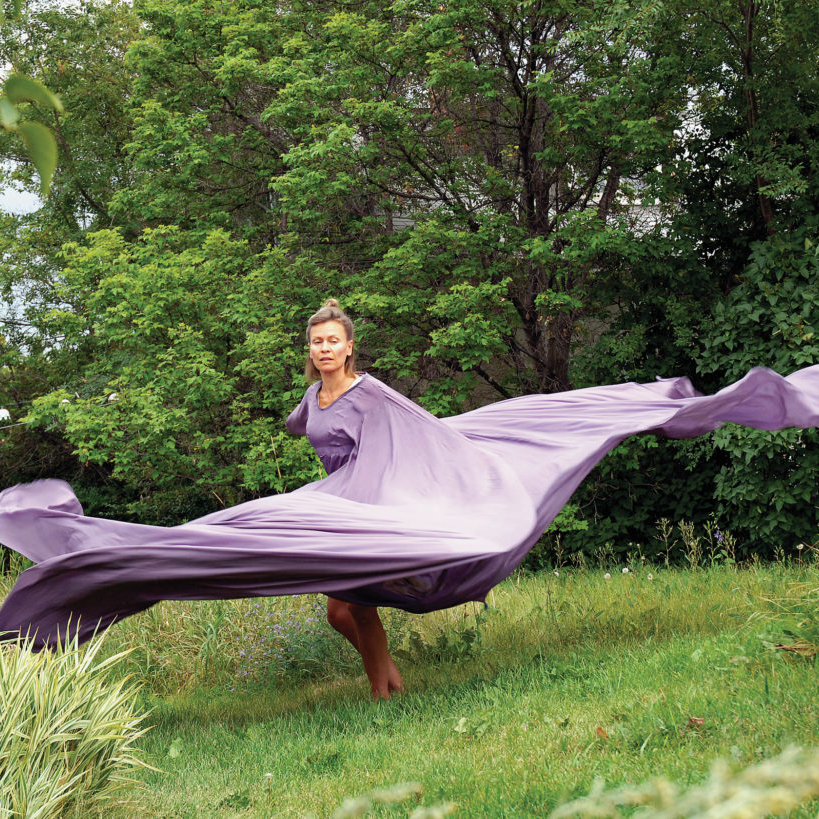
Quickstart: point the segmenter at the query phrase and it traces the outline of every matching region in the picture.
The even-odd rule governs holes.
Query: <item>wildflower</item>
[[[556,577],[559,577],[559,572],[560,571],[556,570],[553,572]]]
[[[724,537],[723,533],[717,528],[714,532],[714,539],[719,543],[723,543],[725,538]]]
[[[798,551],[802,551],[803,550],[805,545],[804,543],[800,543],[796,547]]]
[[[647,577],[648,580],[651,581],[653,580],[653,574],[651,573],[649,573]]]
[[[115,392],[111,392],[107,397],[107,401],[110,402],[118,401],[119,399],[118,394]]]
[[[0,420],[10,420],[11,416],[10,412],[5,408],[0,408]]]
[[[611,579],[611,574],[607,572],[604,576],[604,579],[609,580]]]
[[[624,574],[628,574],[629,573],[629,569],[628,567],[624,567],[622,570],[623,575]]]

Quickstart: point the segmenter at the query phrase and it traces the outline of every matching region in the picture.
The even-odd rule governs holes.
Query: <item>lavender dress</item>
[[[590,388],[551,395],[531,395],[492,404],[462,415],[439,420],[368,374],[324,410],[318,406],[316,383],[287,421],[291,433],[308,435],[330,474],[326,478],[289,493],[243,503],[176,527],[165,528],[86,517],[67,483],[53,479],[12,487],[0,493],[0,541],[36,562],[17,582],[0,609],[0,632],[35,634],[37,646],[52,644],[58,635],[77,630],[81,639],[162,599],[206,599],[321,592],[355,603],[387,605],[421,613],[483,597],[516,567],[592,467],[624,438],[646,430],[671,437],[699,436],[728,420],[761,429],[819,426],[819,365],[783,377],[761,367],[713,396],[699,396],[685,378]]]

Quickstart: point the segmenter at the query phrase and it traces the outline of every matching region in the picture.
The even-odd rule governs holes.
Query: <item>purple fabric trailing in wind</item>
[[[416,613],[481,599],[517,566],[595,463],[630,434],[653,432],[671,437],[694,437],[730,421],[762,429],[819,426],[819,364],[784,378],[762,367],[712,396],[700,396],[685,377],[591,388],[550,395],[531,395],[492,404],[458,416],[439,420],[368,374],[324,410],[318,406],[316,383],[288,419],[290,432],[308,435],[330,474],[326,478],[289,493],[247,502],[175,527],[159,527],[86,517],[68,484],[52,479],[12,487],[0,493],[0,542],[37,562],[21,575],[0,609],[0,632],[31,634],[40,648],[77,629],[81,639],[160,600],[207,599],[321,592],[352,602],[399,607]]]

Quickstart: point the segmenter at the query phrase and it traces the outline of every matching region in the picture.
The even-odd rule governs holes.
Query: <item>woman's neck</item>
[[[322,383],[321,390],[325,395],[336,396],[345,391],[355,379],[355,375],[349,375],[343,367],[331,373],[322,374]]]

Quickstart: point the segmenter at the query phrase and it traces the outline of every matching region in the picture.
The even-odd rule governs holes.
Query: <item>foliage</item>
[[[140,726],[144,719],[135,706],[136,688],[125,680],[114,681],[111,674],[127,651],[98,660],[103,638],[97,636],[85,649],[70,640],[53,652],[35,653],[26,639],[0,645],[0,706],[3,716],[0,732],[0,814],[7,816],[56,817],[80,806],[87,809],[107,800],[124,784],[123,774],[140,764],[134,754],[134,744],[146,731]]]
[[[747,819],[787,815],[819,795],[819,749],[791,746],[776,756],[734,772],[724,760],[713,763],[708,781],[683,789],[674,783],[660,778],[637,786],[631,785],[605,791],[603,781],[597,781],[588,796],[562,805],[548,815],[554,819],[569,817],[615,817],[631,815],[631,807],[640,806],[640,816],[646,819],[667,819],[711,815]]]
[[[283,276],[292,275],[275,249],[254,257],[245,243],[233,240],[224,231],[214,231],[199,239],[172,227],[144,231],[138,243],[127,243],[118,231],[101,231],[90,235],[84,245],[68,244],[63,250],[64,267],[58,293],[60,302],[71,307],[50,311],[46,321],[64,341],[52,360],[64,360],[68,371],[82,361],[74,383],[35,400],[25,420],[32,426],[61,430],[81,461],[111,466],[111,477],[138,493],[126,509],[142,518],[174,523],[220,505],[231,505],[254,496],[282,490],[318,476],[317,463],[303,441],[285,436],[282,419],[300,396],[298,386],[302,357],[295,338],[296,309],[282,297]]]
[[[17,135],[22,139],[27,153],[40,178],[40,191],[43,196],[47,195],[58,158],[56,141],[50,130],[37,121],[20,121],[20,113],[18,106],[22,103],[38,103],[61,113],[64,109],[60,100],[40,83],[35,80],[12,73],[3,83],[3,92],[0,96],[0,124],[4,129]]]
[[[111,224],[107,209],[112,190],[127,181],[129,174],[124,162],[122,146],[132,125],[125,109],[131,76],[123,64],[123,53],[140,25],[127,4],[106,1],[67,5],[49,2],[29,3],[22,15],[5,19],[0,40],[0,54],[4,62],[45,85],[63,101],[67,113],[56,118],[50,109],[34,105],[27,115],[54,130],[61,157],[47,197],[35,213],[0,218],[0,305],[0,405],[9,408],[15,426],[3,430],[0,461],[6,482],[13,483],[44,477],[62,477],[75,484],[89,513],[125,512],[119,493],[129,494],[102,466],[80,463],[60,431],[19,425],[32,399],[64,386],[73,394],[81,380],[82,361],[52,357],[63,340],[51,332],[44,318],[53,308],[64,309],[55,292],[60,276],[60,248],[66,241],[80,241],[87,230]],[[17,185],[32,191],[38,186],[16,142],[0,135],[0,150],[9,161],[0,165],[0,183],[5,186]]]
[[[333,267],[342,265],[357,311],[374,326],[366,341],[377,356],[376,365],[407,383],[433,411],[453,412],[479,388],[492,397],[568,387],[568,354],[578,320],[599,308],[597,282],[616,281],[635,229],[629,216],[627,178],[656,162],[674,125],[675,79],[648,82],[664,70],[644,55],[640,30],[631,40],[619,39],[617,19],[602,14],[602,4],[567,3],[555,8],[498,1],[488,4],[463,1],[442,7],[435,3],[395,3],[385,17],[381,5],[366,4],[336,13],[325,25],[324,60],[343,83],[328,84],[325,77],[297,87],[301,99],[323,118],[287,155],[287,171],[273,181],[292,234],[283,241]],[[395,231],[398,218],[414,220],[412,230]],[[292,102],[289,97],[267,110],[272,117]]]
[[[20,111],[18,107],[21,103],[38,103],[55,112],[63,112],[64,108],[59,98],[36,80],[12,72],[5,80],[0,98],[0,126],[7,131],[16,134],[24,143],[27,155],[40,177],[40,192],[43,196],[47,195],[58,158],[56,141],[51,131],[40,123],[35,121],[20,121]],[[19,18],[23,0],[12,0],[0,4],[0,24],[6,20],[8,10],[12,20]]]
[[[5,303],[0,347],[0,402],[29,424],[3,431],[3,468],[9,482],[51,474],[72,479],[89,511],[173,523],[214,507],[296,485],[319,474],[303,445],[285,438],[281,423],[300,395],[296,338],[303,321],[327,295],[337,295],[358,319],[361,363],[440,415],[526,392],[698,372],[703,392],[723,385],[711,311],[730,308],[755,242],[801,235],[810,218],[816,162],[818,16],[810,3],[563,2],[556,4],[410,0],[382,3],[161,0],[89,0],[76,9],[45,1],[4,22],[3,59],[61,96],[69,112],[54,124],[62,156],[47,203],[33,216],[0,220],[0,287]],[[562,533],[562,547],[587,552],[650,540],[657,517],[703,523],[718,504],[719,519],[752,548],[738,521],[756,521],[761,539],[791,538],[798,495],[776,489],[801,472],[778,473],[771,458],[758,482],[734,472],[738,446],[718,443],[629,440],[602,464],[575,497],[576,519],[590,527]],[[748,492],[781,494],[769,520],[762,504],[747,518]],[[797,290],[779,290],[785,314],[803,309]],[[6,173],[26,186],[35,183],[24,165]],[[773,335],[763,361],[776,359],[784,338]],[[0,134],[4,154],[14,157],[15,145]],[[753,321],[742,332],[758,338]]]
[[[572,364],[572,380],[580,386],[626,380],[648,381],[658,376],[697,375],[695,387],[709,394],[744,375],[749,367],[764,364],[785,373],[818,360],[808,339],[801,354],[763,317],[764,329],[737,306],[745,297],[750,314],[765,309],[765,296],[742,282],[760,275],[757,268],[767,240],[782,251],[767,264],[769,279],[781,263],[792,284],[777,287],[778,312],[786,314],[792,335],[811,298],[812,287],[800,289],[793,265],[813,266],[801,243],[815,237],[815,188],[819,77],[814,69],[819,43],[819,21],[812,4],[734,3],[713,0],[695,7],[686,2],[655,4],[654,13],[666,28],[652,43],[656,58],[687,72],[689,101],[682,118],[683,125],[661,169],[643,176],[644,194],[660,214],[659,223],[640,238],[622,288],[609,294],[607,313],[598,324],[588,324],[586,340]],[[788,548],[815,524],[815,514],[798,523],[798,508],[807,508],[801,493],[811,494],[814,481],[781,455],[789,440],[801,462],[801,437],[793,432],[770,434],[726,428],[711,439],[656,443],[643,437],[628,440],[600,464],[574,498],[582,516],[593,524],[587,534],[563,538],[567,546],[593,551],[608,542],[621,549],[627,541],[648,541],[657,518],[703,522],[712,511],[737,535],[743,553],[753,550],[768,555],[780,544]],[[730,338],[731,350],[719,340],[711,311]],[[813,445],[811,432],[805,434],[807,465]]]
[[[754,246],[752,256],[740,282],[727,299],[717,305],[702,337],[701,371],[719,373],[727,384],[737,379],[753,366],[769,366],[785,375],[805,365],[819,363],[819,296],[814,285],[819,273],[819,229],[814,218],[799,229],[775,236]],[[719,430],[712,438],[714,450],[727,458],[715,479],[716,514],[727,527],[788,549],[802,541],[810,541],[819,527],[819,489],[814,478],[819,468],[819,435],[816,430],[786,430],[775,432],[739,428],[733,425]]]

